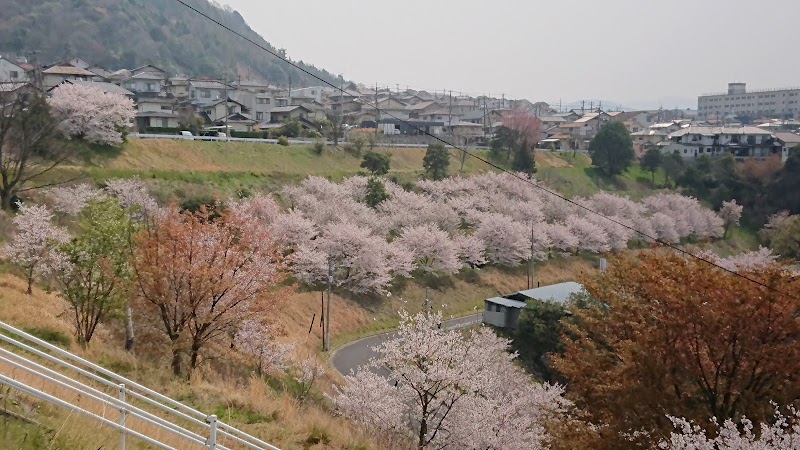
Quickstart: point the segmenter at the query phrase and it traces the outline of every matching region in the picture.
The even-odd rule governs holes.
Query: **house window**
[[[163,128],[167,128],[168,126],[168,119],[164,118],[162,118],[161,121],[161,127]]]
[[[200,91],[201,97],[205,98],[209,98],[210,96],[210,92],[207,90],[202,90]]]
[[[156,86],[155,83],[148,83],[147,85],[147,89],[150,91],[154,91],[156,90]]]
[[[17,71],[10,71],[10,77],[13,79],[15,79],[19,77],[19,72]]]
[[[135,90],[137,86],[135,82],[131,82],[129,86],[131,88],[129,89],[133,89]]]
[[[190,93],[190,97],[192,98],[196,98],[196,91],[191,91]]]
[[[171,106],[167,105],[162,105],[161,108],[161,110],[170,111],[172,110]]]
[[[259,120],[263,120],[263,112],[257,112],[256,115],[256,119]]]
[[[683,153],[686,154],[687,153],[687,149],[683,149]]]

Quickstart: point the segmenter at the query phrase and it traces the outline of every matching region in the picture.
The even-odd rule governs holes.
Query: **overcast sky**
[[[630,105],[662,103],[664,107],[695,106],[697,94],[724,91],[729,81],[748,82],[748,88],[769,88],[799,85],[800,63],[797,53],[800,0],[678,0],[664,1],[642,0],[512,0],[414,0],[396,1],[328,0],[283,1],[249,0],[217,0],[239,11],[251,27],[277,48],[285,48],[292,59],[304,61],[359,82],[431,90],[445,89],[475,94],[488,93],[557,103],[593,99],[611,100]]]

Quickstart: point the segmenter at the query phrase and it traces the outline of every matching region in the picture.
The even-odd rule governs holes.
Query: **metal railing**
[[[210,136],[188,136],[165,134],[156,134],[132,133],[127,137],[137,139],[185,140],[219,142],[245,142],[271,144],[277,144],[277,139],[243,138]],[[427,144],[413,144],[391,143],[377,142],[375,146],[383,148],[422,148],[427,147]],[[289,145],[313,145],[317,140],[301,139],[289,139]],[[489,147],[483,146],[470,145],[467,150],[485,150]],[[340,140],[339,145],[345,145],[353,143],[345,140]],[[333,141],[326,141],[326,145],[333,145]],[[445,140],[450,138],[447,136],[441,136]]]
[[[0,321],[0,342],[36,356],[50,363],[49,367],[0,346],[0,383],[43,401],[48,402],[97,421],[110,428],[120,432],[120,449],[126,449],[126,438],[130,436],[162,449],[173,449],[160,436],[163,432],[186,443],[213,450],[228,450],[235,448],[278,450],[278,448],[218,420],[216,415],[208,415],[33,336]],[[2,365],[12,368],[12,373],[18,371],[64,391],[77,394],[83,399],[91,400],[105,409],[117,410],[119,414],[118,421],[113,421],[102,415],[87,409],[54,393],[35,388],[9,373],[2,373]],[[221,440],[233,442],[232,448],[222,445]],[[147,430],[128,420],[135,419],[138,424],[147,424]],[[153,436],[149,430],[157,430],[159,436]],[[111,390],[115,395],[104,392],[103,388]]]

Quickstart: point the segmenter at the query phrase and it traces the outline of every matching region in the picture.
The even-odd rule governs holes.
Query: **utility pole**
[[[532,221],[531,226],[531,256],[529,262],[528,285],[528,289],[532,289],[535,285],[534,278],[535,274],[534,269],[534,224]]]
[[[332,287],[333,279],[332,260],[329,256],[328,261],[328,283],[327,287],[328,299],[325,312],[325,324],[323,336],[323,351],[330,351],[330,329],[331,321],[330,323],[331,305]]]
[[[448,118],[448,126],[450,129],[451,134],[452,132],[452,91],[450,91],[449,93],[449,97]]]
[[[225,104],[225,133],[226,139],[225,137],[226,142],[229,141],[229,136],[228,136],[230,132],[228,126],[229,107],[228,102],[228,90],[227,73],[225,73],[223,79],[224,86]]]
[[[584,113],[585,109],[585,100],[582,100],[581,103],[582,103],[581,110],[582,114]]]
[[[291,75],[289,75],[288,80],[288,101],[287,106],[290,106],[291,104],[292,90],[292,79]]]
[[[425,294],[424,305],[426,309],[428,312],[429,314],[432,310],[432,304],[428,296],[428,287],[426,287],[425,290]]]
[[[505,109],[505,94],[501,94],[502,96],[502,108],[500,109]]]

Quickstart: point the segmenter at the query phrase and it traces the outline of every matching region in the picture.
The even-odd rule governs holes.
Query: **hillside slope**
[[[0,52],[26,53],[35,50],[41,52],[37,58],[43,62],[79,57],[109,69],[132,68],[146,64],[153,64],[170,72],[198,76],[222,77],[226,72],[231,77],[238,75],[249,78],[262,78],[274,84],[287,85],[290,76],[294,85],[306,85],[319,82],[216,25],[173,0],[0,0]],[[220,8],[205,0],[185,0],[188,4],[271,50],[277,50],[250,28],[239,13],[229,8]],[[329,81],[334,78],[331,74],[310,66],[301,66]]]

